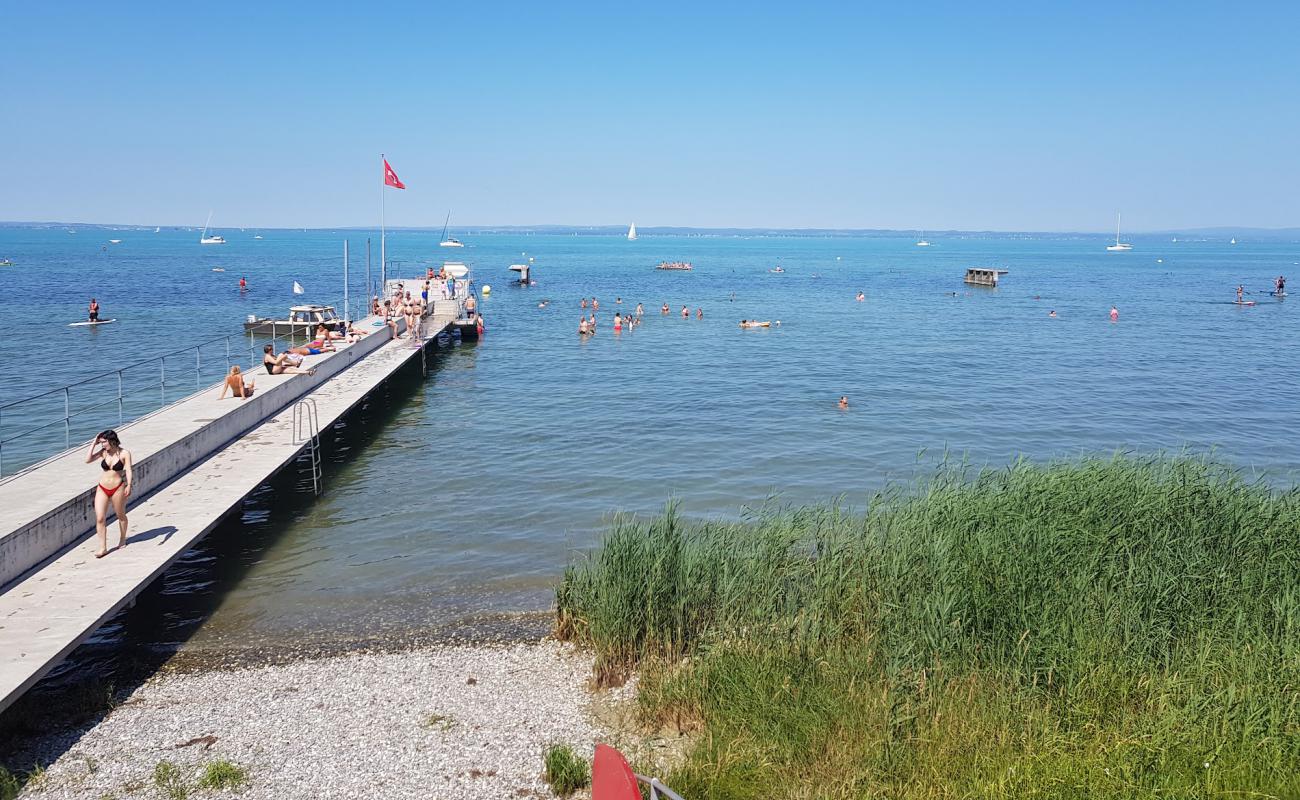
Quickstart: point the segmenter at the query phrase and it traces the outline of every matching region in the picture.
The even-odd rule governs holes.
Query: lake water
[[[1279,301],[1266,293],[1278,273],[1300,277],[1300,244],[1278,241],[1183,241],[1137,236],[1131,253],[1107,253],[1105,236],[933,237],[927,249],[908,238],[672,237],[464,235],[465,250],[439,250],[436,233],[399,232],[387,240],[394,271],[412,275],[448,257],[465,260],[493,291],[483,305],[488,330],[481,342],[449,345],[432,358],[429,377],[404,375],[331,435],[326,491],[318,498],[294,475],[271,483],[97,639],[101,646],[126,641],[220,648],[405,636],[492,613],[546,608],[552,585],[572,551],[589,548],[615,511],[653,513],[673,499],[687,515],[736,515],[763,502],[804,503],[841,497],[854,505],[890,479],[906,479],[948,453],[982,464],[1110,451],[1205,450],[1279,485],[1291,485],[1300,466],[1295,395],[1300,298]],[[342,240],[351,239],[353,303],[364,294],[365,232],[225,231],[227,246],[200,247],[195,232],[1,229],[0,304],[9,336],[0,338],[0,359],[9,369],[1,403],[184,345],[238,333],[244,316],[282,313],[297,299],[342,303]],[[600,332],[585,341],[576,335],[581,297],[600,299]],[[98,329],[70,328],[93,294],[117,323]],[[962,285],[970,265],[1009,269],[997,290]],[[177,396],[193,389],[193,352],[173,357]],[[645,303],[644,325],[615,336],[611,315]],[[537,287],[511,286],[507,265],[532,256]],[[221,338],[202,357],[203,369],[224,370]],[[85,420],[88,431],[116,423],[116,407]],[[662,260],[691,260],[692,273],[656,272]],[[741,318],[781,321],[780,327],[742,332]],[[1260,305],[1232,305],[1239,282]],[[308,288],[302,299],[289,291],[295,279]]]

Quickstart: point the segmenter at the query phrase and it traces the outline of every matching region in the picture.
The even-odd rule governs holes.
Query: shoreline
[[[59,798],[156,796],[155,771],[163,761],[173,764],[196,798],[215,793],[194,787],[204,765],[224,759],[248,772],[243,798],[419,797],[460,798],[552,797],[542,777],[542,753],[547,744],[565,743],[588,755],[596,742],[618,738],[608,722],[624,715],[609,712],[635,694],[634,684],[617,690],[591,690],[591,655],[550,638],[506,642],[441,644],[385,652],[365,651],[250,666],[163,667],[96,719],[32,736],[4,757],[11,771],[42,765],[22,796]]]

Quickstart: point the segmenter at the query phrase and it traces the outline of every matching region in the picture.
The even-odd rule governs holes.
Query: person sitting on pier
[[[327,341],[337,339],[343,339],[346,335],[337,331],[331,330],[328,326],[323,323],[319,323],[315,333],[316,340]]]
[[[228,377],[224,380],[218,399],[224,399],[228,391],[234,396],[244,400],[253,396],[255,381],[251,380],[245,385],[239,365],[232,365]]]
[[[370,311],[371,315],[377,316],[381,315],[383,311],[380,305],[379,298],[376,294],[372,299],[371,307]]]
[[[102,472],[95,491],[94,506],[99,547],[95,558],[101,558],[107,555],[106,515],[109,505],[113,507],[120,529],[119,550],[127,545],[128,520],[126,512],[126,504],[131,492],[133,481],[132,453],[122,447],[117,433],[110,429],[100,433],[91,444],[86,460],[88,464],[98,457],[101,461]]]
[[[273,353],[273,344],[265,344],[263,364],[269,374],[302,374],[315,375],[315,369],[303,370],[296,365],[291,357],[291,350],[277,356]]]

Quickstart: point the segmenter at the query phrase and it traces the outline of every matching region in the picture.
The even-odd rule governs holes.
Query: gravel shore
[[[606,732],[599,730],[588,685],[591,659],[553,640],[522,644],[450,646],[396,653],[362,654],[243,669],[163,674],[146,682],[93,727],[50,734],[32,742],[30,752],[11,755],[10,764],[49,763],[44,775],[28,784],[23,798],[174,798],[155,783],[154,770],[162,760],[176,764],[192,799],[230,794],[195,787],[204,764],[223,758],[247,770],[248,784],[236,794],[248,800],[310,798],[410,798],[448,800],[552,796],[541,775],[545,746],[562,741],[585,755]]]

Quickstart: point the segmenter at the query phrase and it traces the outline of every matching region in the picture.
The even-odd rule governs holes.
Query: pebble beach
[[[609,733],[600,729],[595,703],[621,703],[632,689],[594,694],[588,688],[591,659],[567,645],[545,639],[525,643],[443,646],[402,652],[355,654],[266,666],[191,672],[164,671],[139,686],[97,722],[85,727],[51,732],[27,743],[26,752],[10,754],[10,764],[47,763],[44,774],[29,782],[22,797],[83,798],[177,797],[154,778],[159,762],[171,762],[188,797],[236,795],[251,800],[309,798],[440,798],[447,800],[553,796],[542,776],[542,755],[548,744],[566,743],[585,756]],[[242,789],[220,791],[197,787],[204,766],[221,759],[247,771]]]

